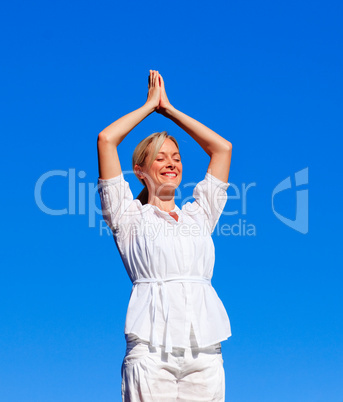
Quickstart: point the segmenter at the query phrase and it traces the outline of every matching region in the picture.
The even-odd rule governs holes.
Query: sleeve
[[[100,196],[101,206],[103,217],[108,226],[111,228],[112,232],[116,231],[124,215],[124,212],[128,210],[133,201],[133,196],[128,182],[124,180],[123,172],[120,175],[110,179],[102,179],[98,178],[98,191]]]
[[[222,181],[207,172],[205,176],[205,179],[198,183],[194,189],[193,192],[195,212],[200,212],[207,222],[209,226],[210,233],[212,234],[227,202],[227,190],[230,184]]]

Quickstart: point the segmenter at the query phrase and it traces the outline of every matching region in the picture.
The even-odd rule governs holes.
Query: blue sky
[[[213,283],[229,314],[233,336],[222,344],[228,402],[342,402],[343,396],[341,381],[343,375],[342,254],[341,247],[342,208],[341,161],[342,145],[342,2],[296,1],[220,2],[97,2],[61,1],[57,3],[12,1],[1,6],[1,126],[2,137],[1,178],[5,188],[1,200],[2,210],[0,296],[0,393],[2,402],[99,402],[120,401],[120,368],[125,349],[123,330],[131,286],[112,237],[101,231],[100,199],[94,191],[98,176],[96,141],[99,132],[118,118],[145,103],[149,68],[161,71],[169,98],[175,107],[212,128],[233,144],[227,206],[218,226],[246,225],[255,228],[256,235],[214,233],[216,260]],[[210,159],[192,138],[165,117],[155,114],[143,121],[120,145],[119,154],[123,171],[130,171],[133,148],[141,139],[155,131],[167,130],[179,140],[184,165],[183,184],[202,181]],[[308,207],[301,211],[303,221],[308,215],[308,231],[304,234],[278,220],[272,209],[272,192],[288,176],[293,187],[274,196],[274,208],[280,215],[295,220],[297,191],[308,191]],[[308,182],[297,187],[294,174],[308,168]],[[127,174],[134,196],[142,189],[137,179]],[[42,205],[63,213],[51,215],[42,209]],[[244,202],[241,190],[251,184]],[[191,196],[191,187],[182,192],[184,197]],[[39,186],[46,174],[52,175]]]

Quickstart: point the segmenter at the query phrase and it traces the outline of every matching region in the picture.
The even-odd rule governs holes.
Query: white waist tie
[[[152,283],[152,326],[151,337],[150,342],[153,347],[158,347],[159,345],[157,341],[155,330],[156,318],[156,295],[158,290],[158,286],[162,287],[161,288],[162,300],[163,312],[166,325],[166,333],[165,348],[165,352],[168,353],[172,352],[172,347],[173,347],[169,331],[169,303],[166,290],[165,292],[165,282],[194,282],[206,284],[211,285],[211,281],[209,278],[194,276],[182,276],[176,277],[163,279],[151,278],[141,278],[134,281],[133,284],[134,286],[140,283]]]

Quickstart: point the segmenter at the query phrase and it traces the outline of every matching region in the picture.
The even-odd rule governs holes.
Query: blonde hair
[[[138,177],[135,170],[135,164],[143,167],[146,163],[149,170],[154,161],[162,145],[167,138],[173,141],[177,147],[179,152],[179,147],[177,142],[175,138],[167,133],[165,130],[161,132],[156,132],[143,139],[136,147],[133,153],[132,160],[132,164],[133,170],[135,174],[139,181],[143,184],[144,188],[136,198],[144,205],[148,203],[149,194],[147,186],[144,180]]]

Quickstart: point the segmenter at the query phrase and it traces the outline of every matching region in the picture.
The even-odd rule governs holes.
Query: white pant
[[[132,337],[127,337],[127,348],[122,367],[122,401],[127,402],[173,402],[178,401],[189,402],[193,401],[214,402],[225,402],[225,377],[220,343],[209,347],[203,348],[190,347],[186,349],[174,348],[172,353],[166,354],[162,348],[152,348],[148,343]]]

